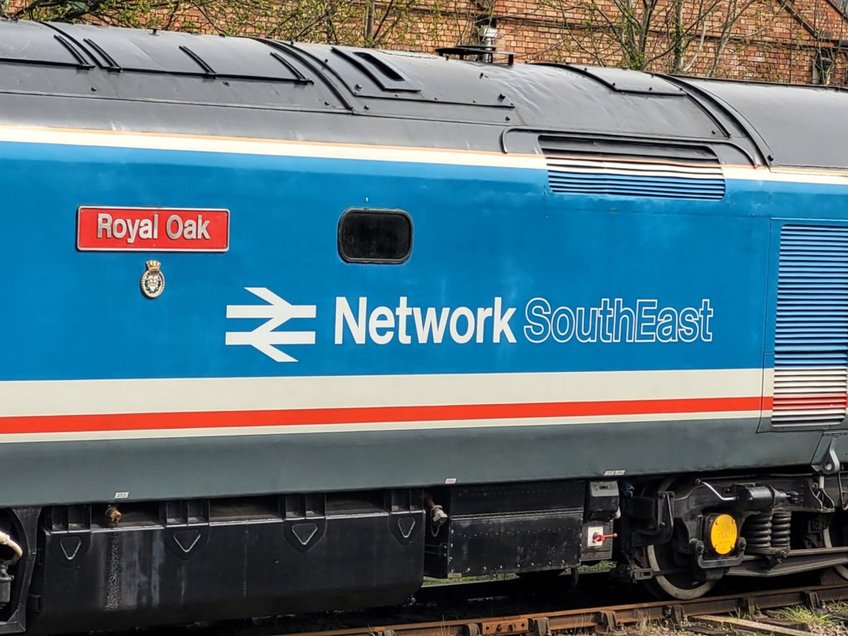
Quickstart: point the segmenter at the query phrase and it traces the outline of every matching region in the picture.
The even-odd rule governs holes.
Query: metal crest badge
[[[161,262],[154,260],[148,260],[146,263],[146,270],[142,275],[140,281],[140,285],[142,292],[147,298],[154,299],[158,297],[163,293],[165,286],[165,278],[160,268]]]

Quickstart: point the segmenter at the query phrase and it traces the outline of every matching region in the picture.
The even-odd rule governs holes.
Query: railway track
[[[700,617],[733,614],[756,617],[761,611],[801,605],[816,609],[822,608],[825,603],[848,600],[848,582],[828,584],[796,587],[785,589],[748,592],[703,598],[687,601],[659,601],[581,608],[550,612],[527,613],[473,620],[463,619],[379,625],[323,631],[288,632],[286,636],[547,636],[557,633],[592,629],[600,633],[614,633],[648,621],[668,621],[678,624]],[[772,632],[779,634],[791,634],[798,631],[772,622]],[[737,619],[736,623],[746,623]]]
[[[717,623],[727,623],[722,631],[773,633],[777,636],[809,636],[809,632],[764,615],[764,611],[802,605],[816,611],[829,603],[848,600],[848,582],[836,576],[820,579],[801,576],[792,577],[779,589],[757,590],[758,580],[739,579],[724,587],[724,593],[688,601],[651,601],[641,587],[618,585],[606,575],[592,574],[581,578],[581,585],[574,590],[563,577],[544,582],[519,580],[446,585],[423,588],[409,607],[303,614],[179,627],[152,628],[129,632],[114,632],[111,636],[176,636],[550,636],[554,634],[587,631],[610,635],[627,631],[644,624],[660,621],[704,633],[717,633]],[[739,617],[752,617],[759,622],[759,629],[752,629]],[[704,621],[703,630],[691,626]],[[848,623],[848,614],[839,619]]]

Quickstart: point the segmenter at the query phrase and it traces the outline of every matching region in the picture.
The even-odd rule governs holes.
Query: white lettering
[[[636,342],[652,342],[656,341],[656,310],[658,304],[656,300],[638,300],[636,304],[639,327]]]
[[[494,299],[493,338],[493,343],[500,343],[502,334],[506,339],[508,343],[515,343],[516,340],[509,323],[516,310],[515,308],[508,308],[506,312],[502,312],[502,297],[497,297]]]
[[[446,338],[457,344],[467,344],[473,340],[479,343],[517,342],[509,322],[517,309],[503,307],[502,298],[496,297],[491,306],[474,308],[462,306],[456,307],[430,307],[410,306],[408,297],[400,296],[396,306],[376,306],[369,314],[367,298],[359,297],[358,311],[354,312],[349,301],[343,297],[336,297],[336,309],[334,343],[343,344],[348,336],[357,344],[364,344],[369,341],[382,346],[397,341],[400,345],[420,344],[441,344]]]
[[[97,218],[97,238],[99,239],[104,237],[111,239],[112,237],[112,216],[106,213],[98,213]]]
[[[197,221],[189,219],[184,222],[183,229],[183,238],[185,239],[192,240],[197,238]]]
[[[202,215],[198,215],[197,224],[198,227],[197,232],[197,238],[200,239],[210,240],[210,236],[208,230],[209,220],[204,221]]]
[[[369,318],[369,334],[372,341],[379,345],[384,345],[390,343],[394,336],[395,317],[394,312],[387,307],[381,306],[373,310]]]
[[[407,332],[407,318],[412,315],[412,311],[407,304],[407,296],[402,296],[399,300],[398,306],[396,310],[396,314],[398,318],[398,342],[405,345],[412,342],[411,338]]]
[[[691,307],[677,308],[670,306],[661,306],[657,299],[637,299],[633,305],[629,305],[621,298],[602,298],[598,307],[573,307],[565,306],[553,307],[546,298],[537,297],[530,300],[525,307],[524,337],[531,343],[539,344],[551,339],[558,343],[578,342],[583,343],[639,343],[712,342],[711,320],[715,312],[709,299],[703,299],[699,308]]]
[[[485,342],[485,326],[486,318],[492,318],[494,309],[490,308],[478,308],[477,313],[476,322],[477,326],[476,331],[476,342],[481,343]]]
[[[123,240],[126,245],[132,245],[140,241],[149,240],[159,240],[160,214],[143,211],[137,215],[146,218],[133,218],[137,214],[126,212],[130,218],[116,216],[121,210],[98,212],[96,218],[95,235],[98,240]],[[210,226],[212,219],[204,218],[203,214],[198,214],[193,218],[184,218],[187,213],[170,213],[163,223],[166,236],[171,240],[196,241],[211,241]]]
[[[464,344],[468,342],[473,338],[475,330],[475,324],[474,315],[470,309],[466,307],[459,307],[452,312],[450,320],[450,334],[453,341],[459,344]],[[465,331],[461,332],[459,328],[459,323],[460,319],[464,319],[465,323]]]
[[[346,325],[352,336],[355,344],[364,344],[366,336],[365,332],[366,326],[367,298],[359,297],[358,317],[354,317],[353,313],[350,306],[344,297],[337,297],[336,302],[335,325],[335,344],[343,344],[344,340],[344,326]]]
[[[170,216],[169,216],[166,222],[166,230],[167,236],[171,239],[179,239],[182,235],[183,227],[182,218],[175,214]]]
[[[152,220],[148,219],[141,220],[140,228],[138,231],[139,238],[144,239],[152,239],[156,238],[154,234],[154,224]]]
[[[438,319],[436,317],[436,309],[432,307],[426,309],[426,312],[422,323],[422,310],[418,306],[412,309],[416,329],[417,337],[419,343],[427,343],[432,335],[432,340],[436,345],[442,342],[449,312],[449,308],[442,308],[441,312]]]
[[[673,307],[664,307],[658,312],[657,319],[657,340],[664,343],[671,342],[676,342],[678,339],[677,331],[678,319],[678,313]]]
[[[524,327],[525,338],[532,343],[539,343],[543,342],[548,338],[551,329],[551,325],[548,318],[551,313],[551,305],[545,298],[534,298],[525,306],[525,319],[528,324]]]
[[[112,226],[112,232],[114,237],[120,239],[127,235],[128,228],[126,220],[120,218],[113,221]]]

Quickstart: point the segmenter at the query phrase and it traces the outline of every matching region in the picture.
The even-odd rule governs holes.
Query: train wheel
[[[690,555],[681,555],[674,550],[674,539],[666,544],[648,546],[644,552],[644,561],[647,567],[656,572],[666,572],[666,574],[658,574],[652,579],[646,582],[646,586],[651,593],[659,598],[673,598],[681,600],[689,600],[701,597],[712,589],[716,584],[718,580],[703,581],[697,580],[693,574],[689,561]]]
[[[665,572],[665,574],[656,574],[654,578],[645,582],[647,589],[655,596],[662,599],[673,598],[681,600],[689,600],[701,597],[712,589],[718,580],[700,581],[693,574],[692,555],[685,551],[675,550],[677,545],[685,544],[685,539],[675,533],[669,541],[663,544],[651,545],[644,548],[637,558],[640,563],[656,573]],[[663,492],[671,490],[675,479],[669,478],[660,483],[655,492]]]
[[[827,529],[823,533],[824,548],[841,547],[848,545],[848,524],[845,519],[848,515],[838,507],[836,512],[832,515]],[[848,566],[844,565],[839,565],[832,568],[834,572],[844,579],[848,579]]]

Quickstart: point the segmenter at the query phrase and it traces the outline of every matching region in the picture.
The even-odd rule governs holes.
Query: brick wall
[[[629,16],[622,13],[623,0],[398,0],[262,0],[150,0],[133,2],[100,3],[113,9],[81,18],[94,22],[156,28],[183,28],[191,31],[260,34],[283,39],[296,39],[428,51],[440,46],[474,43],[479,24],[497,27],[497,49],[514,52],[519,60],[567,62],[626,66],[661,72],[797,83],[825,80],[835,84],[848,84],[848,22],[833,0],[656,0],[651,16],[645,16],[641,0],[632,0],[633,12]],[[21,12],[20,17],[43,19],[56,16],[56,8],[25,12],[25,0],[10,0],[9,12]]]
[[[848,20],[827,0],[800,0],[791,4],[778,0],[721,1],[715,4],[715,10],[696,15],[692,7],[709,3],[684,2],[683,12],[684,35],[674,39],[674,1],[660,0],[646,28],[640,30],[645,36],[643,60],[627,51],[628,39],[619,25],[623,16],[612,2],[594,0],[590,2],[549,0],[499,0],[491,13],[499,29],[499,47],[514,50],[522,58],[530,60],[550,60],[623,66],[636,66],[659,72],[673,71],[675,43],[682,47],[677,73],[781,82],[806,83],[813,81],[813,59],[823,57],[834,60],[830,75],[831,83],[846,84],[846,54],[848,50]],[[735,3],[737,11],[728,11]]]

